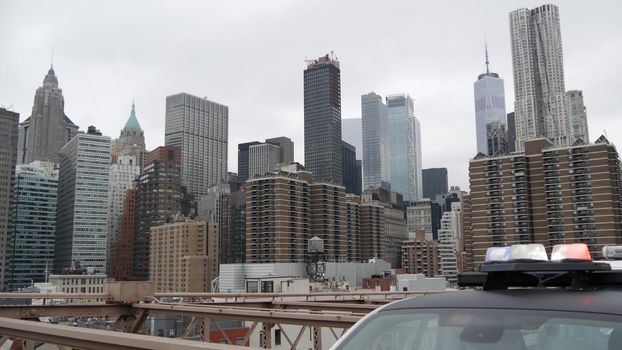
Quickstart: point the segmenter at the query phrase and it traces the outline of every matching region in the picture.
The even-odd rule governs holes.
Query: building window
[[[258,282],[256,281],[247,281],[246,284],[246,292],[249,293],[255,293],[259,292],[258,287]]]
[[[275,329],[274,338],[275,345],[281,345],[281,330],[279,329]]]
[[[264,293],[272,293],[274,292],[273,285],[273,281],[261,281],[261,292]]]

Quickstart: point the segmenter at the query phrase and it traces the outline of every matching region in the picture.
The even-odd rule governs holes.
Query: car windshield
[[[368,319],[342,342],[336,349],[341,350],[395,350],[399,349],[428,350],[482,350],[486,349],[521,350],[603,350],[622,349],[622,317],[602,314],[547,311],[484,309],[455,309],[413,310],[403,310],[383,311]]]

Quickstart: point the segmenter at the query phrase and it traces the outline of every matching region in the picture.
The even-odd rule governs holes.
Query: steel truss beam
[[[169,314],[187,316],[208,317],[214,319],[253,321],[272,323],[303,325],[310,326],[321,327],[349,328],[366,314],[364,313],[353,313],[321,311],[310,311],[288,310],[264,309],[218,306],[193,305],[181,304],[162,304],[140,303],[132,305],[136,309],[143,310],[147,310],[152,314]]]
[[[123,316],[134,315],[135,312],[130,305],[114,304],[95,304],[71,305],[49,305],[45,306],[27,305],[18,305],[0,306],[0,317],[20,319],[32,319],[42,317],[49,317],[70,316],[77,317],[108,316]]]

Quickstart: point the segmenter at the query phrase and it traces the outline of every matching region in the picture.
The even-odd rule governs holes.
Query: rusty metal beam
[[[0,317],[19,319],[30,319],[44,317],[73,316],[78,317],[103,316],[112,316],[133,315],[135,312],[130,305],[114,304],[91,304],[75,305],[72,304],[68,305],[48,305],[44,306],[30,305],[16,305],[0,306]]]
[[[188,316],[193,316],[208,317],[214,319],[253,321],[287,324],[305,325],[321,327],[325,326],[339,328],[346,328],[350,327],[366,314],[362,313],[360,314],[320,311],[306,311],[263,309],[217,306],[194,305],[180,304],[165,304],[140,303],[132,305],[136,309],[146,309],[152,314],[156,314],[161,313]]]
[[[238,350],[243,348],[238,346],[212,343],[208,343],[135,334],[115,332],[95,329],[62,326],[37,322],[0,318],[0,336],[40,341],[44,343],[59,345],[87,350],[165,350],[176,349],[199,350]],[[258,348],[244,347],[245,350],[259,350]]]

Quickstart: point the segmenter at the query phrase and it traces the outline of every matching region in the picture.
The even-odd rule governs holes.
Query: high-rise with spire
[[[563,58],[559,11],[557,6],[548,4],[533,9],[521,8],[510,13],[510,26],[514,80],[515,105],[516,141],[516,151],[524,151],[523,145],[525,141],[537,138],[547,138],[556,146],[570,146],[574,141],[572,124],[568,115],[568,106],[564,78]]]
[[[117,157],[121,155],[130,155],[135,157],[141,170],[144,164],[145,152],[145,141],[144,132],[141,127],[136,116],[135,104],[133,100],[129,118],[121,131],[118,139],[113,140],[111,148],[112,164],[117,163]]]
[[[19,125],[18,164],[27,164],[37,160],[48,161],[59,163],[59,157],[61,148],[76,135],[79,127],[72,122],[64,113],[64,99],[61,90],[58,86],[58,81],[52,65],[43,81],[43,85],[36,90],[31,116]]]
[[[478,76],[478,80],[474,84],[475,115],[476,125],[477,153],[488,155],[503,153],[507,150],[507,136],[503,137],[507,132],[507,127],[505,103],[504,88],[504,82],[497,73],[491,73],[489,67],[488,50],[486,44],[485,48],[486,68],[486,72]]]

